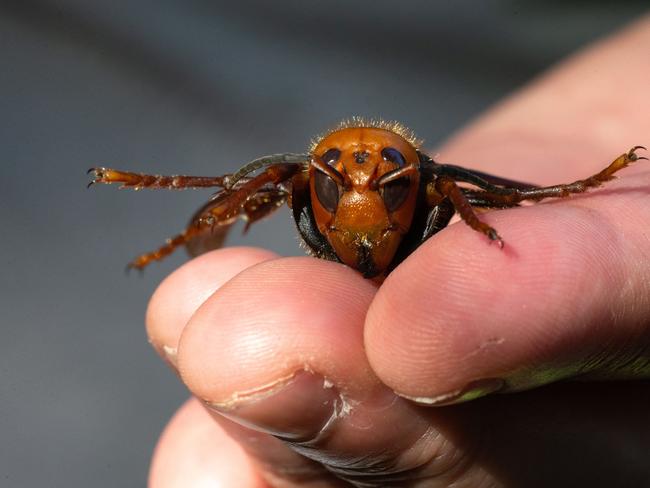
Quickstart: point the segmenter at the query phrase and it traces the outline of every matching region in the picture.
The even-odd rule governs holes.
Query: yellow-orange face
[[[403,237],[409,231],[415,208],[419,182],[419,158],[415,147],[403,137],[389,129],[366,127],[351,127],[335,131],[319,141],[313,150],[309,176],[312,207],[318,229],[327,239],[342,262],[360,271],[368,278],[382,275],[387,270]]]

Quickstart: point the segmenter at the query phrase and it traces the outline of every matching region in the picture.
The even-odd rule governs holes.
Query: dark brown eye
[[[333,148],[328,150],[323,154],[321,158],[324,164],[330,165],[334,165],[338,160],[341,154],[340,150],[336,149],[337,148]]]
[[[381,192],[383,200],[388,212],[392,212],[398,209],[404,202],[408,195],[410,186],[410,181],[408,177],[403,177],[388,182],[382,187]]]
[[[403,167],[406,164],[404,156],[397,150],[390,147],[382,149],[381,154],[384,160],[397,164],[399,167]]]
[[[339,195],[339,189],[337,184],[331,177],[320,171],[316,170],[314,173],[314,186],[317,197],[322,206],[330,213],[335,213],[338,205]]]

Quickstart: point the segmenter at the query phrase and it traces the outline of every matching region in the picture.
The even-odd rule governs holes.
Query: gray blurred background
[[[305,150],[311,137],[346,117],[360,115],[400,120],[434,146],[481,111],[575,49],[622,26],[647,9],[647,0],[641,1],[378,1],[150,0],[123,2],[78,0],[42,1],[0,1],[0,429],[0,487],[111,487],[144,486],[151,452],[163,425],[188,394],[148,346],[142,322],[147,300],[161,279],[186,259],[182,253],[147,269],[144,277],[124,275],[124,264],[140,252],[149,250],[180,229],[211,192],[128,192],[99,186],[87,191],[85,169],[96,164],[155,173],[222,174],[262,154]],[[300,254],[289,213],[281,210],[275,217],[255,226],[244,240],[236,231],[229,242],[265,246],[283,254]]]

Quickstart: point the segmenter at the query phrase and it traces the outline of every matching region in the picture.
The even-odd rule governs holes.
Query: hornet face
[[[419,185],[419,156],[414,146],[403,137],[389,130],[378,128],[359,127],[348,128],[331,133],[320,141],[313,150],[309,174],[312,208],[318,229],[326,238],[342,262],[359,270],[367,279],[384,274],[391,262],[404,236],[410,228],[414,213]]]

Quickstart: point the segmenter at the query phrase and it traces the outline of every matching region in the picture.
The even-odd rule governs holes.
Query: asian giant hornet
[[[423,242],[447,226],[456,211],[472,229],[482,233],[502,247],[504,243],[496,230],[481,220],[473,208],[507,208],[516,206],[523,201],[539,201],[546,198],[562,198],[585,191],[614,178],[614,173],[642,158],[635,153],[644,147],[636,146],[618,157],[599,173],[573,183],[542,187],[503,178],[453,165],[438,163],[424,153],[412,132],[397,122],[370,121],[355,117],[313,141],[308,153],[288,153],[266,156],[250,162],[232,174],[210,177],[148,175],[99,167],[88,170],[94,175],[91,183],[120,183],[122,187],[175,189],[216,187],[220,189],[196,212],[183,232],[169,239],[157,250],[137,257],[129,266],[141,270],[153,261],[160,260],[182,245],[193,255],[221,247],[229,229],[240,216],[246,221],[246,228],[286,203],[291,209],[300,235],[308,251],[316,257],[344,263],[362,273],[364,277],[381,280]]]

